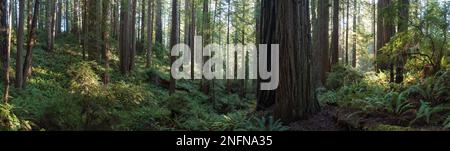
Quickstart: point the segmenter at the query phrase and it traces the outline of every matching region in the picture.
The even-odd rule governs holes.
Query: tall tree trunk
[[[339,0],[333,0],[333,28],[332,35],[331,54],[331,65],[336,65],[339,61],[339,24]]]
[[[122,7],[121,14],[121,20],[119,41],[120,59],[120,69],[123,74],[129,74],[133,68],[135,51],[135,41],[136,43],[135,34],[135,16],[136,0],[122,0],[121,9]]]
[[[22,87],[23,79],[23,68],[22,70],[23,64],[23,59],[24,39],[24,32],[25,8],[25,0],[19,0],[19,20],[17,40],[17,45],[16,64],[16,74],[15,87],[19,89],[23,88]]]
[[[137,4],[137,0],[133,0],[132,3],[131,21],[131,41],[131,47],[130,64],[130,71],[134,68],[135,64],[136,48],[136,37],[137,39],[136,32],[136,18],[137,10],[136,12]]]
[[[202,30],[203,40],[204,38],[203,44],[206,45],[210,43],[211,41],[210,21],[209,6],[209,0],[203,0],[203,23]],[[209,96],[210,94],[210,81],[203,79],[201,83],[202,89],[203,92]],[[210,58],[208,57],[203,57],[203,60],[204,62]]]
[[[88,31],[86,30],[88,29],[87,26],[87,10],[86,3],[87,5],[87,0],[83,0],[83,6],[82,8],[83,12],[82,10],[83,15],[82,20],[82,28],[83,32],[82,45],[83,46],[82,51],[83,60],[86,60],[86,55],[87,35]]]
[[[272,11],[271,6],[266,7],[265,5],[270,4],[275,5],[274,17],[275,28],[276,32],[270,37],[265,37],[274,41],[269,42],[273,44],[279,43],[280,65],[280,80],[279,86],[276,92],[275,106],[274,113],[276,117],[281,119],[286,122],[296,121],[297,120],[302,119],[318,111],[319,107],[314,95],[311,73],[311,62],[312,58],[310,27],[309,1],[307,0],[298,1],[294,0],[285,0],[281,1],[263,0],[263,11],[261,12]],[[273,25],[273,22],[262,22],[267,24],[262,24],[262,26]],[[265,29],[262,33],[268,33]],[[269,11],[265,9],[269,7]]]
[[[345,46],[345,64],[348,65],[349,63],[349,51],[348,53],[349,45],[349,22],[350,24],[349,20],[349,16],[350,0],[347,0],[346,5],[346,25]]]
[[[315,63],[317,71],[317,80],[316,86],[320,87],[325,85],[326,79],[326,74],[330,71],[330,67],[329,50],[329,0],[320,0],[318,3],[318,18],[317,25],[318,23],[317,30],[316,28],[318,34],[315,53],[317,55],[317,59]]]
[[[399,17],[398,26],[399,32],[405,32],[408,30],[409,14],[409,0],[400,0],[401,4],[400,2],[401,6],[399,8]],[[406,63],[407,59],[407,50],[403,49],[402,51],[401,49],[397,55],[396,71],[396,75],[395,82],[398,83],[402,83],[404,79],[403,75],[404,73],[404,67]]]
[[[153,41],[153,23],[154,13],[153,0],[149,0],[148,4],[148,8],[147,13],[148,13],[147,28],[147,58],[146,67],[150,67],[152,63],[152,59]]]
[[[62,0],[57,0],[56,13],[56,34],[60,34],[61,33],[62,19]]]
[[[110,30],[109,25],[110,15],[110,0],[101,0],[104,2],[100,5],[102,5],[102,17],[101,19],[102,23],[101,28],[102,26],[101,32],[102,30],[102,61],[104,65],[105,70],[103,74],[103,83],[107,86],[110,80],[109,71],[110,64],[109,66],[109,49]]]
[[[247,80],[243,79],[241,81],[240,79],[240,84],[239,88],[240,88],[239,92],[240,92],[239,94],[241,98],[245,98],[246,92],[246,81]],[[246,44],[245,35],[246,33],[244,28],[246,27],[242,26],[241,33],[242,38],[241,42],[244,46]],[[246,56],[243,56],[243,62],[241,62],[241,64],[246,65],[246,60],[247,60]],[[246,10],[245,5],[245,1],[242,1],[243,5],[242,3],[242,11],[245,11]],[[245,18],[245,13],[241,13],[242,16],[240,17]]]
[[[226,40],[228,45],[229,43],[230,45],[231,40],[230,42],[230,33],[231,17],[230,19],[231,13],[231,2],[232,4],[231,0],[227,0],[227,40]],[[227,89],[228,94],[231,94],[232,87],[231,82],[231,80],[229,79],[227,79],[226,89]],[[227,56],[227,57],[227,61],[229,59],[228,57],[230,57],[231,56]],[[227,51],[228,53],[229,49],[227,46]],[[258,40],[260,39],[255,39]]]
[[[2,61],[2,75],[4,87],[3,92],[4,90],[2,98],[5,103],[8,103],[9,95],[9,63],[10,43],[10,25],[8,22],[8,15],[7,0],[0,0],[0,49]]]
[[[65,0],[65,32],[69,32],[70,31],[70,27],[69,20],[70,22],[69,9],[69,0]]]
[[[190,4],[191,0],[184,0],[184,5],[185,3],[184,9],[185,13],[184,20],[184,42],[185,44],[189,44],[190,29],[189,25],[190,27]]]
[[[191,21],[189,27],[190,27],[189,36],[189,45],[191,50],[195,50],[194,49],[194,40],[196,33],[196,5],[194,1],[192,1],[190,8],[191,14],[190,12]],[[194,60],[195,54],[193,51],[191,53],[191,78],[194,79],[195,59]]]
[[[47,10],[46,8],[47,14],[47,48],[47,52],[51,52],[53,51],[54,43],[54,35],[55,17],[55,0],[47,0]]]
[[[356,26],[357,22],[357,11],[359,6],[358,5],[357,0],[354,0],[353,19],[353,39],[352,56],[352,67],[355,68],[356,66],[357,60],[355,59],[357,59],[356,55],[357,51],[356,48],[357,50],[357,24]]]
[[[88,51],[88,59],[94,61],[100,62],[100,55],[101,47],[100,42],[101,28],[101,0],[88,0],[87,3],[87,19],[86,17],[87,25],[87,40],[86,38],[87,43],[86,47]]]
[[[384,15],[386,13],[383,13],[387,7],[391,6],[393,1],[389,0],[379,0],[378,7],[378,15],[377,44],[377,59],[382,58],[390,58],[390,54],[388,53],[382,53],[380,50],[389,42],[395,31],[394,29],[394,25],[389,21],[389,17]],[[379,67],[377,69],[390,71],[390,81],[393,82],[395,81],[394,77],[393,64],[389,61],[385,61],[377,60],[380,61],[377,66]]]
[[[34,11],[31,23],[29,26],[29,32],[27,42],[25,61],[23,65],[23,82],[22,84],[24,88],[26,85],[27,80],[31,77],[32,69],[32,50],[36,42],[36,31],[38,19],[39,18],[40,0],[36,0],[35,2]]]
[[[73,8],[72,12],[73,16],[73,19],[72,24],[73,22],[72,29],[72,33],[75,34],[75,35],[77,39],[78,43],[80,43],[80,40],[81,36],[80,38],[79,23],[78,13],[79,11],[78,4],[78,0],[74,0],[73,3]]]
[[[147,7],[146,2],[147,1],[149,0],[142,0],[142,4],[140,5],[142,5],[141,16],[141,31],[140,35],[141,35],[139,43],[143,46],[145,42],[146,33],[145,29],[146,23],[146,5]]]
[[[160,0],[156,0],[156,18],[154,19],[156,19],[155,23],[156,21],[156,28],[155,39],[155,43],[163,44],[163,34],[162,27],[163,29],[162,24],[162,1]]]
[[[377,54],[377,7],[376,0],[372,0],[373,6],[373,17],[372,15],[373,19],[373,24],[372,22],[373,30],[373,55],[374,63],[373,63],[375,71],[379,70],[377,68],[376,62]]]
[[[179,36],[179,32],[178,15],[178,0],[172,0],[172,20],[171,31],[170,46],[173,47],[177,44],[178,44]],[[171,94],[175,93],[176,85],[176,80],[175,80],[172,75],[170,78],[170,89],[169,87],[170,94]],[[172,65],[175,62],[176,58],[177,57],[171,56],[169,56]]]

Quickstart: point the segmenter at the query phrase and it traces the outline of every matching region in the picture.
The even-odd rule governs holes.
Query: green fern
[[[12,112],[13,106],[12,106],[8,104],[0,104],[0,130],[12,131],[27,130],[31,130],[31,123],[28,121],[21,120]]]
[[[280,120],[276,120],[271,116],[267,117],[269,118],[264,117],[260,118],[256,118],[256,127],[253,127],[253,130],[258,131],[284,131],[288,130],[288,127],[284,126]]]
[[[421,104],[418,111],[417,110],[416,117],[411,123],[412,124],[419,120],[424,119],[427,124],[430,124],[431,122],[431,118],[434,114],[441,113],[441,112],[449,110],[450,108],[443,105],[435,106],[437,107],[432,107],[430,103],[421,100]]]
[[[397,115],[401,115],[405,112],[413,107],[413,105],[409,102],[407,100],[408,92],[404,92],[400,93],[396,92],[389,92],[385,97],[385,99],[389,101],[387,104],[388,105],[387,107],[388,111]]]
[[[444,128],[450,129],[450,117],[449,115],[444,123]]]

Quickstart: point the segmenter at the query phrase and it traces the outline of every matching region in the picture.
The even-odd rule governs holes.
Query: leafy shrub
[[[216,102],[214,107],[218,110],[219,113],[226,113],[234,111],[239,109],[243,107],[243,103],[239,96],[235,94],[233,95],[226,95],[228,96],[218,98]]]
[[[450,100],[449,95],[450,89],[450,85],[449,81],[450,77],[450,71],[446,71],[438,75],[425,79],[422,83],[415,85],[411,86],[407,91],[412,94],[416,94],[420,96],[422,99],[435,102],[447,102]]]
[[[151,94],[142,87],[137,85],[127,84],[123,82],[119,82],[112,84],[108,92],[112,92],[110,94],[109,100],[115,100],[123,103],[120,104],[138,105],[142,103],[152,96]],[[154,102],[149,102],[152,103],[156,103]]]
[[[189,102],[190,101],[186,99],[186,93],[175,93],[166,98],[164,102],[165,107],[170,111],[172,116],[174,117],[182,115],[185,113],[189,112],[191,110]]]
[[[97,91],[100,86],[100,79],[99,77],[92,67],[92,66],[96,66],[96,62],[80,62],[69,67],[69,69],[67,72],[71,80],[69,83],[69,90],[71,90],[73,94],[74,93],[79,93],[85,95],[93,93],[93,91]]]
[[[52,100],[50,104],[44,109],[43,115],[39,121],[40,126],[44,127],[48,130],[82,130],[84,129],[82,113],[81,99],[80,97],[76,97],[72,95],[68,95],[64,97],[62,96],[58,99]]]
[[[226,115],[218,116],[215,120],[212,125],[212,129],[215,130],[230,131],[237,130],[241,130],[245,129],[248,125],[247,126],[248,118],[245,111],[240,111],[236,112],[230,113]]]
[[[121,114],[121,119],[123,119],[123,123],[122,123],[115,128],[115,129],[124,130],[152,130],[150,131],[159,130],[172,130],[166,127],[172,125],[172,121],[170,118],[170,111],[165,108],[161,107],[158,105],[150,105],[148,106],[144,106],[137,109],[131,112],[129,112]]]
[[[26,130],[30,130],[32,129],[29,121],[19,119],[16,115],[12,112],[13,106],[12,106],[8,104],[0,104],[0,130],[3,131],[11,131]]]
[[[328,76],[326,83],[327,87],[331,88],[332,89],[336,89],[346,85],[349,85],[353,83],[356,83],[362,80],[363,76],[355,70],[349,67],[347,67],[343,65],[336,65],[335,67],[334,65]]]
[[[319,95],[318,98],[318,99],[321,104],[336,105],[337,105],[338,101],[339,101],[339,97],[337,93],[333,91],[329,91]]]

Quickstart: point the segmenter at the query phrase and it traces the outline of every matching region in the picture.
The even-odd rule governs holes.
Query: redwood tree
[[[270,0],[262,0],[261,9],[262,14],[261,19],[261,36],[260,43],[269,44],[279,44],[280,63],[279,67],[280,77],[279,86],[277,90],[273,91],[262,91],[258,92],[258,106],[266,106],[274,101],[275,103],[275,108],[274,112],[275,116],[286,122],[295,121],[306,117],[318,111],[319,107],[318,103],[314,96],[311,73],[311,59],[312,54],[311,45],[311,28],[309,8],[309,0],[301,0],[303,1],[291,0],[276,1]]]
[[[170,44],[171,48],[177,44],[178,44],[179,38],[179,32],[178,15],[179,15],[178,8],[178,0],[172,0],[172,18],[171,31]],[[176,86],[176,82],[172,75],[170,78],[170,87],[169,89],[171,94],[175,93]],[[172,65],[176,59],[177,58],[173,56],[169,56],[171,63]]]
[[[25,6],[25,0],[19,0],[19,22],[17,36],[17,45],[16,64],[16,72],[15,87],[19,89],[23,88],[22,87],[23,81],[23,59],[24,39],[24,30]]]
[[[28,39],[27,40],[26,52],[25,61],[23,65],[23,81],[22,85],[25,86],[28,79],[31,75],[32,71],[32,50],[36,42],[36,31],[37,25],[40,9],[40,0],[36,0],[35,2],[34,11],[31,23],[28,27],[29,27]]]
[[[2,62],[2,75],[4,87],[3,100],[6,103],[8,103],[9,91],[9,63],[10,43],[10,33],[9,25],[8,21],[7,0],[0,0],[0,50]]]
[[[333,0],[333,27],[331,45],[331,51],[330,49],[331,55],[331,65],[335,65],[338,63],[339,59],[339,0]]]

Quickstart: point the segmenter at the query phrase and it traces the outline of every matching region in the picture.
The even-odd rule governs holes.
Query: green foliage
[[[284,131],[288,130],[288,127],[284,126],[280,120],[275,120],[272,116],[266,117],[262,116],[264,117],[258,118],[253,118],[248,125],[247,130],[256,131]]]
[[[13,106],[12,106],[8,104],[0,104],[0,130],[3,131],[11,131],[26,130],[30,130],[32,129],[29,121],[19,119],[16,115],[12,112]]]
[[[413,108],[413,104],[407,101],[408,94],[406,91],[401,93],[395,92],[391,92],[386,95],[385,98],[388,102],[387,105],[387,109],[388,111],[397,115],[401,115],[407,111],[408,110]]]
[[[416,129],[409,127],[405,127],[393,125],[379,124],[369,128],[370,131],[413,131]]]
[[[218,98],[218,101],[215,102],[215,109],[216,109],[221,113],[226,113],[238,110],[242,108],[244,108],[244,103],[237,94],[232,94],[234,95],[227,95],[223,97]]]
[[[447,69],[447,71],[441,73],[435,76],[426,79],[421,83],[411,86],[407,91],[412,94],[416,94],[420,96],[422,99],[435,102],[442,102],[449,101],[450,84],[449,81],[450,77],[450,73]]]
[[[68,71],[67,72],[71,80],[69,83],[69,90],[71,90],[73,94],[74,93],[79,93],[85,95],[92,93],[92,92],[97,90],[100,86],[100,79],[99,77],[92,67],[97,66],[95,62],[81,62],[74,65],[70,66]]]
[[[431,106],[431,105],[429,102],[421,101],[421,104],[416,114],[416,118],[411,122],[411,124],[416,122],[419,120],[425,120],[426,123],[429,124],[433,121],[431,121],[433,115],[446,111],[450,110],[450,108],[446,106],[442,105],[437,106],[435,107]]]
[[[447,118],[444,123],[444,128],[450,129],[450,116],[448,117]]]
[[[336,89],[341,87],[355,83],[356,83],[362,80],[363,76],[355,70],[349,67],[342,65],[338,65],[334,66],[328,76],[326,84],[327,86],[328,87],[332,89]]]

